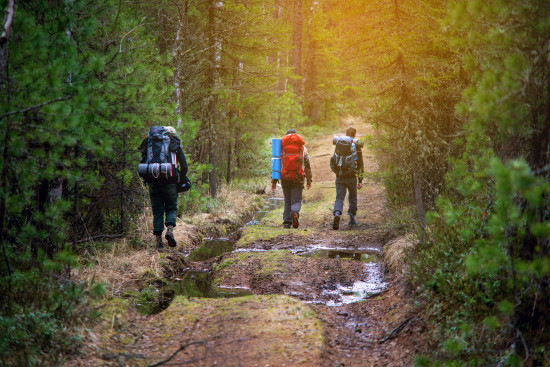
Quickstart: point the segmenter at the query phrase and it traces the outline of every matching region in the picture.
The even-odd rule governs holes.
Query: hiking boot
[[[156,249],[159,250],[163,248],[164,246],[164,244],[162,240],[162,235],[157,235],[156,238]]]
[[[340,215],[334,215],[333,223],[332,227],[334,230],[338,230],[339,229]]]
[[[290,224],[285,223],[284,225],[283,223],[283,227],[286,229],[289,229],[290,228]]]
[[[173,232],[173,226],[169,225],[168,227],[167,225],[167,230],[165,236],[165,237],[170,247],[175,247],[177,244]]]
[[[355,220],[353,215],[350,215],[349,224],[351,226],[356,226],[357,224],[357,222]]]
[[[292,227],[296,229],[299,227],[298,214],[296,212],[292,212],[291,214],[292,220]]]

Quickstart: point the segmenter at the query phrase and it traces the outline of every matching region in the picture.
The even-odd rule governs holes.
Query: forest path
[[[383,186],[374,180],[365,179],[363,188],[358,191],[359,209],[356,218],[359,226],[349,226],[347,214],[342,215],[340,230],[332,230],[332,209],[335,196],[334,175],[330,170],[329,161],[334,149],[331,134],[306,143],[311,158],[314,183],[310,190],[305,191],[299,229],[282,229],[282,207],[271,211],[255,225],[245,226],[232,251],[206,261],[188,262],[195,271],[194,280],[205,273],[216,288],[233,291],[244,290],[252,295],[230,298],[196,298],[187,290],[173,300],[166,310],[151,316],[142,316],[122,305],[112,304],[105,311],[109,316],[97,335],[99,347],[70,365],[152,366],[157,365],[186,366],[412,366],[412,356],[424,346],[418,335],[425,329],[419,320],[413,318],[401,282],[392,282],[391,274],[385,274],[382,259],[382,248],[388,236],[383,227],[386,214]],[[365,170],[372,173],[379,169],[374,156],[367,148],[363,150]],[[359,137],[374,133],[369,126],[353,119],[345,122],[357,128]],[[272,202],[283,197],[279,188]],[[406,320],[404,327],[392,332]]]

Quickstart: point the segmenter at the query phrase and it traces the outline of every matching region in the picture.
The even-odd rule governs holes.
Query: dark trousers
[[[346,194],[346,190],[349,191],[349,205],[348,214],[354,216],[356,215],[357,209],[357,176],[343,178],[341,177],[336,177],[336,201],[335,199],[333,214],[336,215],[338,211],[341,215],[343,212],[343,207],[344,201]]]
[[[303,190],[304,188],[303,183],[297,182],[281,180],[281,184],[282,188],[284,197],[284,201],[283,224],[291,224],[292,222],[291,212],[296,212],[299,218],[299,212],[301,208],[302,196]]]
[[[150,199],[154,218],[154,229],[153,231],[155,235],[161,235],[166,225],[176,226],[177,210],[177,201],[178,195],[177,188],[177,184],[173,183],[167,184],[160,184],[148,183]]]

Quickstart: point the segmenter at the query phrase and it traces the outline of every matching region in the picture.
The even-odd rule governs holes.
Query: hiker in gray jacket
[[[362,152],[360,145],[354,143],[356,133],[356,129],[352,127],[348,127],[346,131],[346,136],[340,139],[336,146],[335,153],[330,160],[331,169],[336,175],[336,198],[333,211],[333,230],[339,229],[340,217],[343,211],[343,205],[347,190],[349,193],[349,206],[348,210],[349,218],[349,226],[357,225],[355,218],[357,210],[357,190],[362,188],[362,183],[364,167]]]

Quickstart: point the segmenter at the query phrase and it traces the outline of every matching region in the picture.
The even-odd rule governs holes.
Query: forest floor
[[[274,208],[230,238],[209,242],[218,246],[230,243],[230,250],[210,257],[203,241],[189,241],[182,248],[170,249],[156,258],[163,259],[156,272],[159,293],[167,294],[167,300],[158,311],[151,315],[141,315],[123,294],[100,305],[103,321],[89,328],[83,353],[67,362],[70,366],[309,366],[409,366],[413,364],[413,356],[427,349],[424,336],[426,329],[421,317],[416,317],[410,296],[401,277],[387,269],[384,262],[384,247],[394,236],[385,226],[387,215],[383,185],[367,178],[358,194],[359,207],[356,226],[348,226],[345,213],[338,231],[332,229],[332,208],[335,195],[334,176],[329,167],[329,160],[334,148],[330,134],[306,144],[311,158],[314,183],[310,190],[305,191],[299,229],[282,229],[281,189],[268,201]],[[373,153],[364,148],[365,171],[372,173],[379,169]],[[373,133],[369,126],[353,121],[361,136]],[[198,288],[207,288],[208,297],[196,297]],[[179,226],[178,236],[184,237],[185,226]],[[195,282],[193,286],[181,282]]]

